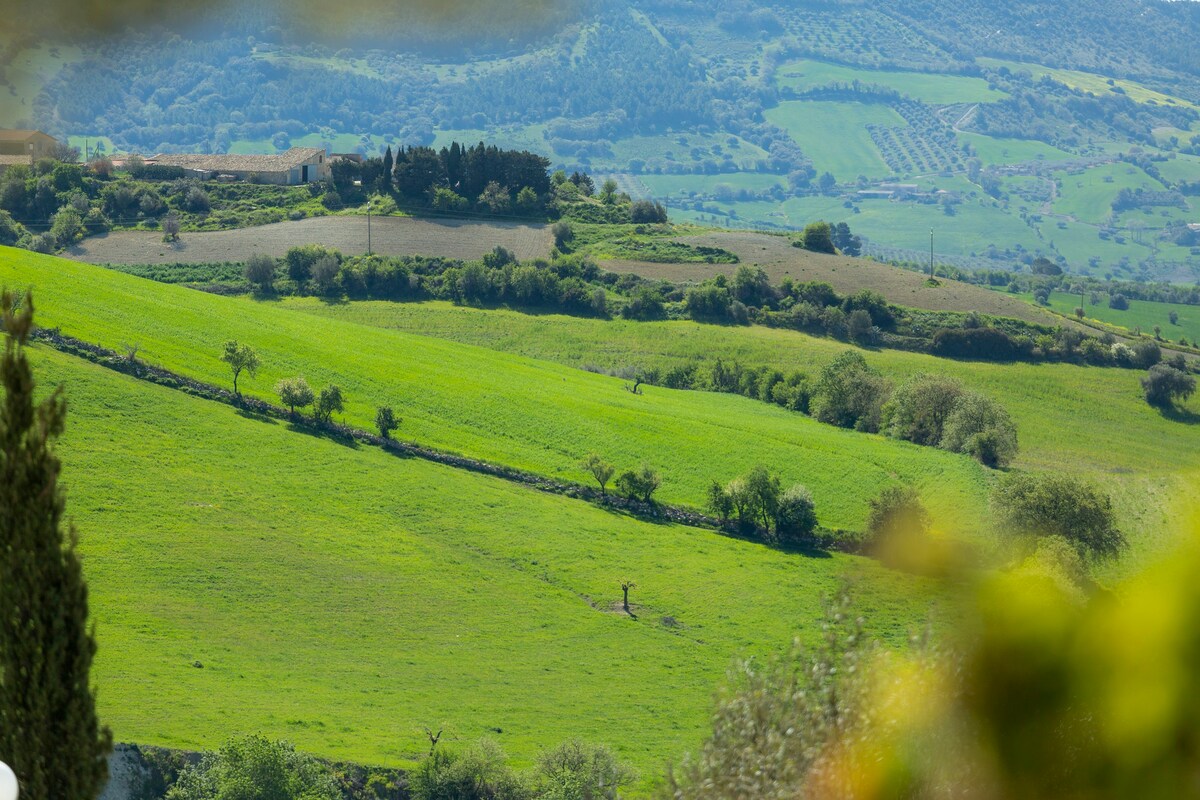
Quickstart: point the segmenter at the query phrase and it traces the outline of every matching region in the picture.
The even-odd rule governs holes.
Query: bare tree
[[[173,242],[178,241],[181,228],[180,222],[178,217],[174,212],[170,212],[163,220],[164,241]]]
[[[629,603],[629,594],[630,590],[637,588],[637,584],[630,580],[624,579],[619,583],[623,592],[623,610],[631,616],[634,616],[631,611]]]

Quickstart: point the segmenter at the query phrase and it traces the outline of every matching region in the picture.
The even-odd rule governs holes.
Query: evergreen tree
[[[96,646],[87,626],[87,593],[74,528],[63,531],[64,496],[56,484],[61,466],[51,447],[65,426],[66,403],[60,386],[38,405],[34,401],[35,382],[23,347],[32,329],[33,305],[29,299],[24,310],[15,309],[14,297],[5,291],[1,300],[6,338],[0,374],[5,393],[0,411],[0,759],[11,766],[19,778],[22,800],[90,800],[98,795],[107,777],[106,755],[111,751],[111,732],[98,724],[88,675]]]
[[[380,177],[380,189],[385,194],[391,192],[393,175],[394,159],[391,147],[389,144],[382,161],[382,173]]]

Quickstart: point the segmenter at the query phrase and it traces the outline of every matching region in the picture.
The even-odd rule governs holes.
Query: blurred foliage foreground
[[[1110,591],[1092,591],[1087,597],[1042,559],[1032,558],[1001,572],[957,571],[951,583],[964,594],[965,620],[958,633],[935,645],[918,641],[908,654],[883,653],[867,642],[848,593],[829,601],[822,646],[767,663],[748,661],[736,665],[713,713],[713,737],[669,775],[663,794],[677,798],[1200,798],[1200,536],[1196,534],[1169,559]],[[1192,514],[1189,531],[1200,534],[1200,516]]]

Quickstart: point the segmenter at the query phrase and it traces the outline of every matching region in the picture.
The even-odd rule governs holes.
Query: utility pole
[[[929,276],[930,280],[934,280],[934,231],[932,227],[930,230],[930,263]]]
[[[367,218],[368,224],[367,228],[368,236],[368,250],[367,254],[369,257],[372,253],[371,234],[371,204],[370,199],[368,199],[367,208]]]

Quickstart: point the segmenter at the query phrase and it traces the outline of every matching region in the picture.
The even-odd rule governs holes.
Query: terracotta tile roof
[[[309,148],[293,147],[284,153],[276,155],[160,154],[148,160],[158,164],[216,173],[227,172],[285,172],[312,161],[325,154],[322,148]]]

